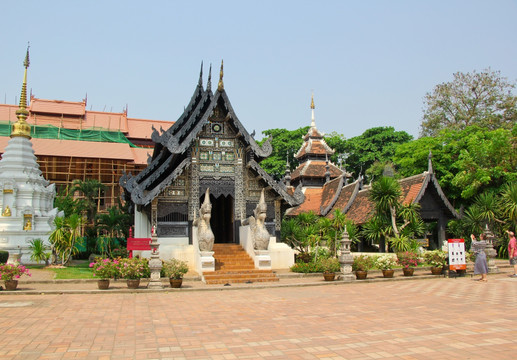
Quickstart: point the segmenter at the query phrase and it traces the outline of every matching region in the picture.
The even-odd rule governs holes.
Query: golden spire
[[[223,75],[223,59],[221,62],[220,74],[220,78],[218,84],[218,91],[222,91],[224,90]]]
[[[312,92],[311,99],[311,105],[310,107],[311,109],[315,109],[314,100],[314,95]]]
[[[18,121],[12,125],[12,132],[10,136],[11,138],[16,137],[25,137],[29,139],[31,138],[30,134],[31,130],[30,125],[26,121],[29,114],[27,107],[27,70],[30,64],[29,57],[29,47],[28,45],[24,64],[25,69],[23,81],[21,94],[20,99],[19,108],[16,112],[16,114]]]

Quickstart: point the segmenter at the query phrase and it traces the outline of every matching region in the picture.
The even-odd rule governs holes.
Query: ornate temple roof
[[[295,185],[301,183],[303,184],[303,179],[319,179],[322,185],[327,179],[333,179],[341,175],[343,171],[329,160],[330,156],[334,154],[335,151],[329,147],[325,141],[322,133],[317,128],[315,123],[314,108],[315,110],[313,95],[311,98],[311,125],[307,133],[304,137],[304,141],[295,156],[301,163],[291,174],[291,182]]]
[[[207,88],[203,89],[201,69],[199,80],[189,103],[180,117],[169,129],[153,129],[152,140],[156,143],[151,163],[138,176],[125,175],[120,179],[120,183],[131,196],[133,203],[141,205],[146,205],[173,181],[190,162],[188,151],[217,107],[221,107],[227,111],[225,120],[235,128],[239,139],[252,154],[251,159],[247,164],[252,168],[283,198],[292,206],[300,203],[303,199],[303,195],[300,190],[291,195],[284,184],[278,183],[270,176],[261,169],[258,163],[272,153],[272,148],[269,138],[261,147],[247,131],[238,118],[232,106],[224,88],[223,77],[223,70],[221,65],[220,78],[216,92],[212,94],[211,85],[211,69],[209,73]]]
[[[361,178],[350,184],[345,184],[342,176],[339,177],[328,182],[323,187],[316,189],[305,189],[306,200],[301,204],[288,210],[285,215],[291,216],[295,216],[302,212],[313,211],[316,215],[331,217],[333,212],[338,209],[345,213],[348,219],[352,220],[357,224],[363,224],[370,219],[373,214],[375,209],[374,204],[369,198],[371,186],[363,186]],[[399,180],[402,194],[401,197],[402,204],[417,203],[421,204],[425,197],[432,198],[432,203],[444,213],[447,218],[459,218],[459,214],[450,203],[442,190],[434,173],[430,154],[429,161],[428,170],[420,174]]]

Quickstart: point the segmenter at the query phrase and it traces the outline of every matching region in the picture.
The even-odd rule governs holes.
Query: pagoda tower
[[[299,161],[300,165],[295,169],[291,175],[291,185],[295,187],[301,184],[303,188],[314,187],[321,188],[327,182],[342,175],[343,171],[331,162],[330,157],[336,152],[328,146],[324,139],[324,135],[317,129],[315,121],[315,112],[314,97],[312,94],[311,99],[311,125],[309,131],[304,137],[304,142],[294,157]]]
[[[53,208],[54,199],[56,193],[54,184],[50,184],[43,177],[36,159],[31,140],[31,127],[26,121],[29,114],[27,107],[27,70],[29,66],[29,49],[27,49],[24,65],[25,69],[19,107],[16,112],[17,120],[12,126],[10,139],[0,161],[0,249],[10,251],[10,260],[13,258],[25,263],[30,262],[30,251],[28,247],[32,239],[40,239],[48,241],[49,233],[54,228],[53,221],[58,212],[57,208]]]

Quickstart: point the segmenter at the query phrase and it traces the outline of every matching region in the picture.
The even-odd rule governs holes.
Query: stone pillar
[[[494,235],[488,227],[488,225],[486,225],[485,232],[484,230],[486,245],[485,251],[487,258],[488,272],[491,273],[497,273],[500,271],[496,265],[495,260],[496,255],[497,257],[497,252],[494,247],[494,243],[495,237]]]
[[[153,227],[150,245],[151,249],[151,256],[149,262],[149,267],[151,272],[150,276],[150,280],[148,284],[148,289],[159,289],[163,288],[161,281],[161,277],[160,275],[162,267],[162,263],[159,254],[159,244],[157,238],[156,232],[154,227]]]
[[[355,278],[352,274],[353,255],[351,254],[350,249],[351,241],[348,234],[346,226],[340,241],[340,253],[339,260],[341,267],[341,271],[343,274],[343,281],[351,281]]]

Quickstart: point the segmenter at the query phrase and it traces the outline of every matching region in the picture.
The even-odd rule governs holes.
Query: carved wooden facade
[[[136,206],[136,210],[146,213],[151,222],[151,226],[156,226],[158,236],[169,237],[182,236],[191,236],[191,227],[200,206],[200,198],[209,187],[212,206],[212,218],[211,222],[217,242],[238,242],[238,231],[241,221],[253,214],[253,210],[259,200],[262,188],[266,188],[266,199],[268,210],[266,222],[269,230],[273,235],[280,230],[281,217],[287,208],[299,204],[304,200],[300,189],[294,190],[286,187],[283,183],[277,182],[260,167],[259,162],[271,154],[272,149],[269,140],[260,147],[242,125],[234,112],[223,86],[222,85],[222,70],[218,90],[212,94],[209,80],[206,91],[202,85],[202,74],[191,101],[175,124],[166,130],[154,130],[152,138],[155,143],[153,156],[149,166],[136,176],[125,175],[119,180],[126,192],[126,199]],[[156,201],[156,210],[150,205]]]

